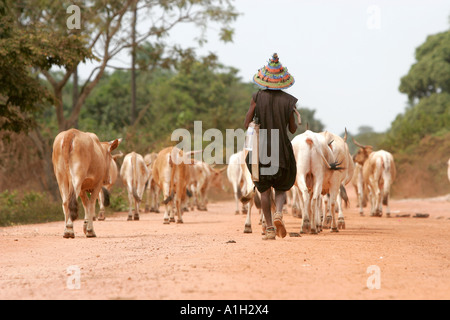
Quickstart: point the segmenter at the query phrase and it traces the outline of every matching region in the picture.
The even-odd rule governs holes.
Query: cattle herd
[[[71,129],[58,134],[53,145],[52,161],[62,200],[62,205],[65,217],[65,228],[63,236],[67,238],[74,238],[73,222],[78,216],[78,197],[80,197],[85,213],[83,229],[86,237],[95,237],[93,222],[96,218],[95,207],[98,198],[100,207],[98,220],[104,220],[104,206],[108,205],[111,188],[120,176],[127,191],[129,203],[128,220],[139,220],[140,206],[146,192],[145,212],[159,212],[160,204],[164,205],[163,223],[168,224],[172,222],[183,223],[183,211],[196,206],[198,210],[207,210],[208,198],[208,191],[211,187],[222,188],[222,172],[226,170],[228,179],[231,184],[236,202],[235,213],[242,211],[247,214],[244,231],[251,234],[251,211],[253,206],[259,209],[260,219],[264,224],[261,212],[260,197],[245,163],[246,150],[239,151],[231,156],[226,167],[219,169],[202,161],[197,161],[191,158],[194,152],[184,152],[176,147],[167,147],[156,153],[151,153],[143,156],[133,151],[125,155],[111,153],[121,144],[121,138],[108,142],[101,142],[95,134]],[[358,152],[352,157],[347,144],[347,132],[344,138],[326,131],[318,133],[307,130],[292,140],[297,169],[296,183],[288,193],[288,201],[294,214],[302,218],[301,233],[317,233],[328,227],[333,233],[346,227],[341,203],[348,201],[344,187],[351,182],[357,191],[360,214],[362,215],[366,203],[370,203],[370,216],[381,216],[384,204],[386,216],[390,216],[389,203],[390,188],[396,173],[393,156],[385,150],[373,151],[372,146],[365,146],[353,141],[359,148]],[[124,158],[119,172],[116,161],[119,156]],[[338,218],[334,217],[337,210]]]

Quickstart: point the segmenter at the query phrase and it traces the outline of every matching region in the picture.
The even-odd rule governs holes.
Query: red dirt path
[[[162,225],[162,214],[141,214],[141,221],[126,221],[126,213],[119,213],[103,222],[93,222],[97,238],[87,240],[82,231],[82,220],[75,221],[75,239],[63,239],[63,222],[50,223],[0,228],[0,299],[163,299],[167,300],[190,299],[199,300],[220,299],[224,300],[257,299],[269,300],[312,299],[450,299],[450,196],[432,199],[391,201],[392,218],[368,217],[368,208],[364,217],[359,216],[351,190],[351,207],[345,210],[346,229],[336,234],[326,230],[319,234],[265,241],[261,240],[258,216],[253,209],[253,234],[243,234],[245,215],[234,215],[234,203],[230,200],[210,204],[208,212],[192,211],[184,214],[184,224]],[[69,265],[80,269],[80,289],[69,289],[67,282]],[[380,289],[368,289],[367,281],[373,274],[367,272],[368,266],[379,266]],[[299,232],[301,220],[289,214],[284,217],[288,232]],[[413,218],[414,213],[430,213],[430,218]],[[394,217],[402,214],[412,214],[409,218]]]

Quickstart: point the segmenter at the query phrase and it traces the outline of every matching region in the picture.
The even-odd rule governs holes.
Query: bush
[[[51,200],[47,194],[36,192],[19,193],[17,190],[11,191],[6,190],[0,194],[0,226],[8,226],[22,224],[41,223],[53,221],[64,221],[64,214],[60,203]]]

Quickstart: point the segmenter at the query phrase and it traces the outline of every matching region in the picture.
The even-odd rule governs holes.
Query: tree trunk
[[[136,119],[136,72],[135,68],[136,60],[136,34],[137,12],[137,1],[135,1],[132,8],[133,12],[132,26],[131,35],[132,39],[131,64],[131,111],[130,124],[133,125]]]
[[[77,67],[75,67],[73,74],[73,83],[72,102],[72,110],[74,109],[78,101],[79,92],[78,85],[78,74]],[[78,118],[77,118],[74,124],[74,127],[78,129]]]

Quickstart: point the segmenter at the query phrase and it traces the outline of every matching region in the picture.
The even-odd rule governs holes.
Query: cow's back
[[[174,147],[168,147],[166,148],[161,150],[158,154],[156,158],[152,167],[152,178],[159,187],[162,188],[162,183],[163,183],[165,179],[170,181],[170,154],[173,148]]]
[[[82,182],[81,190],[90,190],[97,185],[108,181],[109,163],[106,162],[107,158],[105,149],[101,145],[100,141],[96,135],[92,133],[83,132],[76,129],[70,129],[57,135],[54,142],[54,150],[53,157],[55,170],[71,171],[72,179],[77,179]]]

